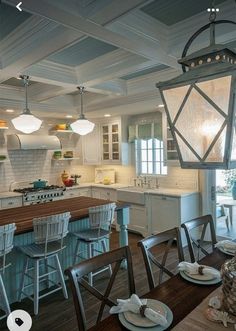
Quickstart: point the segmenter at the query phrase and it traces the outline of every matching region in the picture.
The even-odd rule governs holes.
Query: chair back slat
[[[182,224],[181,227],[184,229],[187,240],[188,246],[191,262],[199,261],[200,257],[200,251],[205,255],[209,254],[205,248],[203,246],[207,228],[209,224],[209,226],[211,237],[211,242],[212,250],[213,250],[216,243],[217,243],[215,229],[213,219],[211,215],[204,215],[188,221]],[[198,235],[199,239],[194,237],[197,235],[192,233],[194,229],[198,229],[202,232]],[[198,256],[196,257],[194,251],[194,247],[198,248],[197,249]]]
[[[167,269],[166,264],[167,258],[171,247],[174,240],[176,239],[177,244],[178,256],[179,262],[183,261],[184,257],[181,238],[180,231],[178,228],[175,228],[156,234],[146,238],[138,242],[138,245],[141,249],[146,269],[149,286],[150,290],[154,288],[156,285],[155,279],[153,271],[153,265],[159,268],[159,274],[158,281],[159,285],[162,281],[162,278],[164,273],[171,277],[174,275],[172,272]],[[166,247],[160,263],[154,254],[151,250],[152,249],[158,246],[166,242]]]
[[[79,331],[86,331],[87,327],[85,313],[80,288],[81,286],[101,301],[101,303],[97,318],[97,323],[99,323],[102,318],[104,308],[107,304],[110,307],[116,304],[109,297],[112,288],[122,261],[126,260],[127,262],[128,283],[129,289],[129,295],[135,293],[135,287],[131,254],[128,246],[125,246],[112,251],[107,252],[94,257],[88,260],[86,260],[66,270],[65,269],[65,274],[69,277],[69,281],[72,292],[74,304],[76,312]],[[84,276],[101,268],[110,264],[110,265],[115,264],[112,274],[104,294],[103,294],[97,289],[89,284],[84,278]]]
[[[15,223],[11,223],[6,225],[0,226],[0,258],[1,256],[0,270],[2,270],[4,271],[6,264],[6,255],[13,249],[13,245],[14,233],[16,229]]]
[[[113,221],[114,217],[114,213],[116,206],[116,204],[114,203],[110,203],[108,204],[99,206],[91,207],[89,209],[89,218],[90,228],[93,229],[99,229],[103,228],[107,229]]]
[[[33,219],[33,223],[35,243],[38,244],[44,244],[45,246],[45,254],[47,253],[48,245],[49,243],[61,240],[61,248],[63,245],[63,238],[65,238],[68,233],[68,228],[69,220],[71,216],[69,212],[59,214],[46,216],[45,217],[37,218]]]

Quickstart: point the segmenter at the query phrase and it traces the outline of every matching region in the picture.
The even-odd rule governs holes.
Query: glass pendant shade
[[[23,80],[25,88],[25,109],[24,109],[22,114],[15,118],[11,120],[11,121],[13,125],[17,130],[27,134],[29,134],[36,131],[40,129],[42,122],[42,120],[41,120],[36,117],[32,115],[28,107],[28,93],[29,77],[25,75],[23,75],[19,77]]]
[[[86,119],[83,113],[83,99],[84,87],[82,86],[78,87],[78,88],[80,95],[80,99],[81,103],[79,119],[71,124],[70,126],[73,132],[74,132],[80,135],[85,135],[93,131],[95,124],[91,122]]]
[[[93,131],[95,124],[91,122],[84,118],[81,118],[74,122],[70,125],[73,131],[73,132],[77,133],[81,135],[85,135]]]
[[[16,129],[24,133],[29,134],[35,131],[39,130],[42,123],[42,121],[36,117],[31,114],[22,114],[17,117],[11,120],[15,128]]]
[[[181,168],[210,169],[223,169],[236,168],[236,124],[235,120],[236,102],[235,94],[236,84],[236,54],[231,50],[221,45],[214,44],[206,48],[178,61],[190,69],[177,77],[168,81],[156,84],[160,91],[161,97],[164,104],[169,126],[173,137],[175,141]]]

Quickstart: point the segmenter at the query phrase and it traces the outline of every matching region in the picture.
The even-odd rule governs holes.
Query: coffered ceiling
[[[30,108],[37,116],[62,118],[68,115],[76,116],[80,104],[77,86],[84,85],[86,89],[85,99],[85,111],[88,118],[100,117],[107,113],[115,115],[142,113],[156,110],[161,102],[155,83],[178,75],[182,71],[177,61],[188,38],[201,26],[207,24],[209,14],[206,9],[212,5],[210,0],[100,0],[23,0],[21,13],[16,8],[17,0],[2,0],[0,7],[0,115],[10,108],[19,113],[22,108],[24,93],[21,81],[16,78],[21,74],[27,74],[32,78],[29,90]],[[228,24],[217,29],[217,41],[236,48],[236,26]],[[218,19],[236,20],[236,7],[235,0],[216,0],[216,4],[219,9]],[[191,50],[198,49],[207,43],[209,34],[202,34]]]

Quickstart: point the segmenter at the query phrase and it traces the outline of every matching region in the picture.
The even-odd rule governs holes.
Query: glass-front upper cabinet
[[[102,125],[102,160],[106,163],[115,162],[119,162],[120,160],[120,135],[119,124],[117,123],[110,123],[112,124],[108,124]]]

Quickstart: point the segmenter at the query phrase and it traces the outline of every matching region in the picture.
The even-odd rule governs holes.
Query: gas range
[[[43,203],[62,199],[64,195],[65,187],[58,186],[54,185],[50,185],[43,188],[35,188],[31,187],[15,189],[14,192],[22,193],[23,195],[23,205],[29,205]]]

